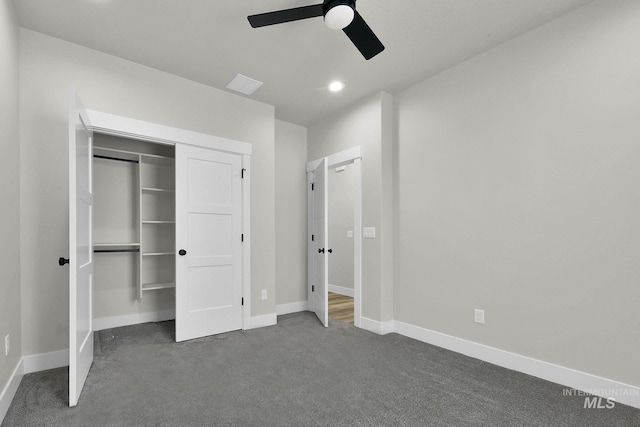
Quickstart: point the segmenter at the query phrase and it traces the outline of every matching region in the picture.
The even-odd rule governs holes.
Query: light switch
[[[353,238],[353,232],[354,231],[351,230],[347,231],[347,238]]]
[[[375,227],[363,227],[363,237],[372,239],[375,238],[376,234],[375,231]]]

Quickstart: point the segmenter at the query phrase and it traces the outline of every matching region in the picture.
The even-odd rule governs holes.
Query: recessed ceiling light
[[[240,74],[237,74],[234,78],[226,87],[231,90],[247,95],[253,94],[263,83]]]
[[[338,81],[334,81],[328,87],[330,91],[334,92],[338,92],[344,89],[345,86],[344,83]]]

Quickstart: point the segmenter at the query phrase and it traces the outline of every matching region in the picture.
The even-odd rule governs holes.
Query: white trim
[[[324,158],[321,158],[307,163],[306,169],[307,173],[315,171],[322,160]]]
[[[329,292],[331,292],[350,297],[354,297],[354,289],[330,284],[329,283],[328,288]]]
[[[231,153],[251,155],[252,151],[251,144],[215,136],[153,123],[92,110],[86,110],[91,123],[91,128],[94,132],[132,139],[171,145],[178,143],[193,145]]]
[[[98,318],[93,319],[93,323],[94,331],[98,331],[106,329],[145,323],[166,321],[175,319],[175,309],[170,309],[159,311],[142,313],[138,313],[127,315]]]
[[[313,254],[314,244],[312,240],[312,236],[314,232],[313,227],[313,194],[311,190],[311,186],[313,182],[313,171],[307,171],[307,213],[308,211],[307,220],[307,243],[307,291],[307,308],[311,311],[315,311],[312,287],[314,282],[315,272],[315,266]]]
[[[24,374],[23,369],[23,361],[21,358],[18,362],[5,386],[0,394],[0,423],[1,425],[21,382],[22,378]]]
[[[354,229],[353,242],[354,258],[354,326],[361,327],[362,319],[362,227],[362,171],[361,158],[356,158],[353,163],[352,170],[354,182]]]
[[[242,287],[243,309],[243,320],[242,318],[243,329],[249,329],[248,325],[251,323],[251,229],[250,191],[251,177],[251,157],[246,154],[242,156],[242,168],[245,169],[242,181],[242,231],[244,238],[242,249]]]
[[[245,330],[258,328],[275,325],[277,324],[277,314],[275,313],[265,315],[257,316],[253,316],[249,318],[248,324],[245,325]]]
[[[361,149],[360,145],[352,148],[330,155],[326,157],[327,161],[327,168],[331,169],[352,163],[356,159],[362,158]],[[315,170],[318,166],[322,160],[322,158],[307,163],[307,172],[311,172]]]
[[[276,305],[276,313],[278,316],[287,314],[300,312],[304,311],[308,311],[308,301],[300,301],[291,303]]]
[[[361,323],[360,328],[364,329],[379,335],[385,335],[389,333],[394,332],[394,321],[390,321],[382,322],[373,320],[365,317],[361,317]]]
[[[52,369],[68,366],[69,364],[69,349],[45,353],[26,356],[22,358],[24,374],[27,374]]]
[[[583,372],[509,352],[430,330],[398,321],[394,321],[394,331],[408,337],[462,354],[509,369],[530,375],[565,386],[603,397],[612,397],[618,402],[640,409],[640,387],[622,383]]]

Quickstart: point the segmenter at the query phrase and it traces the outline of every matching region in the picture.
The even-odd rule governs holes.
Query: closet
[[[75,89],[71,86],[69,116],[69,254],[58,259],[60,266],[69,265],[69,405],[76,406],[93,360],[93,330],[159,320],[175,317],[175,340],[180,341],[246,328],[250,317],[250,144],[215,136],[85,109]]]
[[[94,286],[93,310],[95,319],[107,319],[113,317],[172,310],[175,306],[175,151],[173,146],[156,144],[99,134],[94,136],[93,153],[94,212],[93,216]]]

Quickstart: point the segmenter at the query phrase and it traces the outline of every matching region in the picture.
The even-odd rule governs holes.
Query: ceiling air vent
[[[237,74],[226,87],[231,90],[247,95],[253,94],[263,83],[240,74]]]

